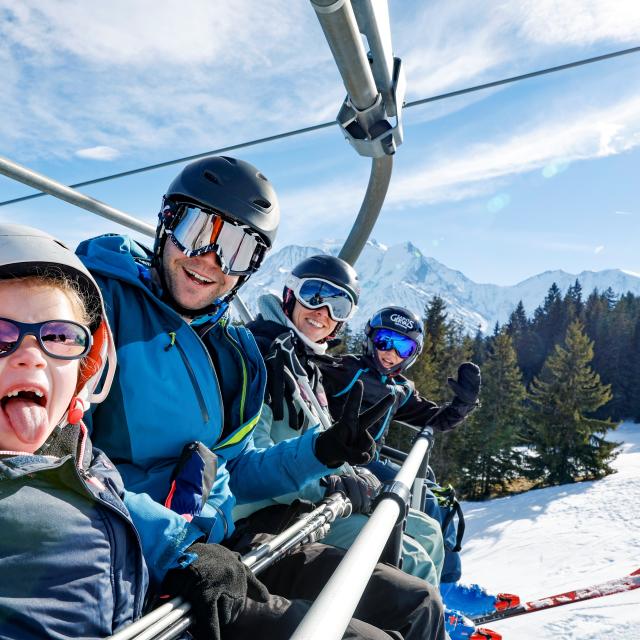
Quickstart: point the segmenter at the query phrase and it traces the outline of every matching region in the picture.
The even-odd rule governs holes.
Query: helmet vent
[[[259,207],[263,209],[268,209],[271,207],[271,203],[268,201],[264,199],[258,199],[260,198],[252,200],[254,201],[252,202]]]
[[[220,179],[215,174],[208,170],[204,171],[204,177],[211,182],[218,185],[222,185],[222,183]]]
[[[261,172],[257,172],[256,175],[259,178],[267,182],[268,182],[268,179]]]

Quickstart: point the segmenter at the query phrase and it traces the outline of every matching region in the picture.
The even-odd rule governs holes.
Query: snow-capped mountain
[[[359,308],[351,323],[357,331],[380,306],[394,304],[405,306],[422,316],[426,305],[435,294],[445,299],[449,317],[459,321],[467,332],[474,333],[479,328],[484,332],[491,331],[496,321],[504,323],[519,301],[523,301],[526,312],[530,315],[543,300],[550,286],[555,282],[563,292],[578,279],[586,297],[595,287],[602,292],[610,286],[616,294],[630,292],[640,296],[640,277],[615,269],[596,272],[586,271],[576,275],[560,271],[548,271],[529,278],[513,286],[501,286],[474,282],[458,271],[449,268],[434,259],[425,256],[410,242],[387,246],[369,240],[356,264],[362,288]],[[269,256],[258,273],[253,276],[242,290],[242,299],[255,314],[257,298],[266,291],[281,294],[285,277],[295,265],[306,257],[323,252],[323,248],[289,245]],[[327,252],[337,254],[337,247],[324,247]]]

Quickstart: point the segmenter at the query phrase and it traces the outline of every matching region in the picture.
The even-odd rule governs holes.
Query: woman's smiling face
[[[297,329],[313,342],[317,343],[331,335],[337,326],[337,322],[330,317],[328,311],[328,307],[324,306],[316,309],[309,309],[296,300],[291,319]]]

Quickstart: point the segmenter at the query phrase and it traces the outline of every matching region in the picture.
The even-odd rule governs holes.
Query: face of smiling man
[[[165,279],[172,295],[179,304],[186,309],[200,309],[206,307],[232,289],[237,282],[239,277],[224,274],[221,270],[219,260],[214,252],[192,257],[186,257],[169,238],[165,244],[162,258]]]

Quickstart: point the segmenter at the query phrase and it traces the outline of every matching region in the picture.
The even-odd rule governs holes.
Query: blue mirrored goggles
[[[372,342],[376,349],[383,351],[389,351],[394,349],[401,358],[407,358],[413,355],[418,350],[418,344],[414,340],[407,336],[390,329],[381,328],[375,331]]]
[[[348,320],[355,312],[356,306],[351,296],[348,291],[328,281],[317,278],[302,278],[292,288],[296,299],[305,307],[311,309],[316,309],[327,306],[330,317],[337,322],[343,322]]]

